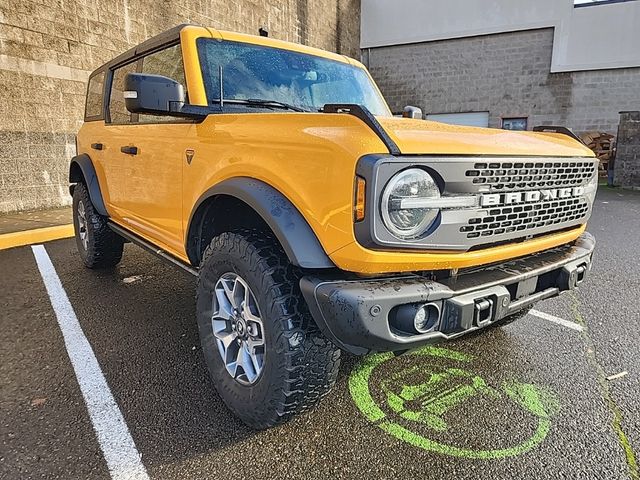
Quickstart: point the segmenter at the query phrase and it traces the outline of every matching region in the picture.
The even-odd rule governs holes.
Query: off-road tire
[[[118,235],[108,227],[106,217],[96,212],[84,183],[78,183],[73,189],[73,219],[77,248],[85,266],[91,269],[109,268],[118,264],[122,258],[124,242],[123,238]],[[81,231],[79,213],[79,205],[84,205],[85,229],[87,236],[86,248],[81,237]]]
[[[232,233],[224,233],[214,238],[206,250],[201,261],[197,290],[197,314],[200,338],[204,356],[215,387],[227,407],[246,424],[255,429],[263,429],[285,422],[295,414],[307,410],[327,394],[336,381],[340,360],[340,350],[322,335],[311,316],[299,287],[299,272],[289,262],[283,250],[275,238],[261,232],[241,231]],[[212,324],[214,286],[225,273],[234,273],[244,279],[254,294],[262,318],[265,340],[265,356],[261,374],[252,385],[242,384],[229,374],[218,350]]]

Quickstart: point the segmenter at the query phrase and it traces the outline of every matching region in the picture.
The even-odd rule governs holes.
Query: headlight
[[[422,208],[418,207],[426,200],[440,198],[440,191],[434,180],[426,171],[416,168],[410,168],[399,173],[392,177],[385,188],[381,201],[381,211],[384,224],[391,233],[401,239],[413,239],[418,237],[426,231],[438,215],[439,210],[435,208]]]

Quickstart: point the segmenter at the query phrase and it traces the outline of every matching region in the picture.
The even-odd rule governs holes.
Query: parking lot
[[[344,355],[338,384],[317,408],[280,427],[260,432],[252,431],[235,419],[222,403],[208,377],[197,335],[194,299],[195,279],[135,247],[127,244],[123,261],[114,271],[93,272],[82,267],[72,238],[44,245],[122,416],[149,478],[551,478],[638,479],[637,457],[640,450],[640,319],[638,300],[640,288],[640,193],[601,188],[589,228],[598,242],[591,278],[577,292],[536,305],[536,312],[513,324],[401,357],[382,355],[360,358]],[[1,378],[1,429],[0,478],[110,478],[110,473],[94,427],[117,443],[120,435],[92,424],[62,333],[31,247],[0,251]],[[422,400],[422,411],[411,403]]]

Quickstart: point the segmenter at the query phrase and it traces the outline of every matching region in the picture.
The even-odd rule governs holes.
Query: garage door
[[[482,127],[488,127],[489,123],[489,112],[464,112],[460,113],[452,113],[430,114],[427,115],[427,120],[431,120],[449,124],[458,125]]]

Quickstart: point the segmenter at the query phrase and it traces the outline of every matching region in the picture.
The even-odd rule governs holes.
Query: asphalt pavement
[[[589,228],[598,241],[591,278],[576,292],[536,305],[537,315],[529,315],[516,323],[405,356],[373,355],[363,358],[344,355],[338,384],[318,407],[279,427],[257,433],[246,427],[225,408],[209,379],[198,340],[195,318],[195,279],[134,246],[127,245],[122,263],[113,270],[96,272],[83,269],[72,238],[44,245],[149,475],[153,479],[200,478],[387,478],[392,479],[492,478],[637,479],[640,442],[640,193],[602,188],[598,194]],[[0,252],[0,327],[3,335],[0,345],[0,479],[57,478],[64,479],[111,478],[49,298],[30,246]]]

